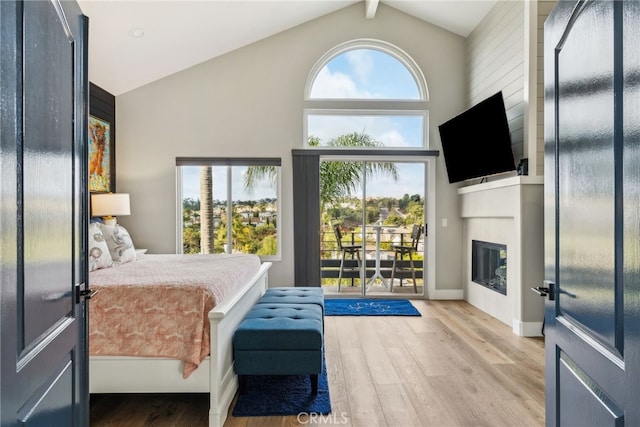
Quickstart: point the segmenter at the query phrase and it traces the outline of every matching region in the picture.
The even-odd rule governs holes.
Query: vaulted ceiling
[[[89,68],[90,80],[117,96],[148,83],[332,12],[361,1],[366,18],[373,19],[380,2],[462,36],[466,37],[493,6],[496,0],[242,0],[137,0],[79,0],[80,7],[90,19]]]

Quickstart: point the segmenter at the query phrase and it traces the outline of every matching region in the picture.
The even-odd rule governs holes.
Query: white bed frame
[[[174,359],[113,356],[90,356],[89,365],[90,393],[176,393],[180,392],[201,393],[208,392],[210,396],[209,427],[223,427],[230,406],[238,387],[237,377],[233,370],[232,338],[235,330],[246,314],[264,293],[268,287],[268,273],[271,263],[266,262],[261,264],[259,271],[237,292],[227,298],[209,312],[211,347],[211,353],[187,379],[182,378],[183,362]]]

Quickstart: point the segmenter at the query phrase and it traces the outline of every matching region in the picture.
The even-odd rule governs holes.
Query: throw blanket
[[[110,355],[175,358],[184,361],[183,377],[187,378],[210,352],[210,333],[208,313],[213,307],[254,275],[260,267],[260,260],[255,255],[145,255],[143,259],[110,268],[96,270],[90,273],[90,287],[99,291],[90,303],[89,329],[89,347],[91,355]]]

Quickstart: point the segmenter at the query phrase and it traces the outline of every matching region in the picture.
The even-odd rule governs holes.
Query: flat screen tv
[[[502,92],[498,92],[439,126],[443,154],[450,184],[470,179],[516,170],[511,144],[511,140]]]

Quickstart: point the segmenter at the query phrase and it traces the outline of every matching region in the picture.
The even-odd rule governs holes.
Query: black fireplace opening
[[[502,294],[507,295],[507,249],[506,245],[475,240],[472,240],[472,281]]]

